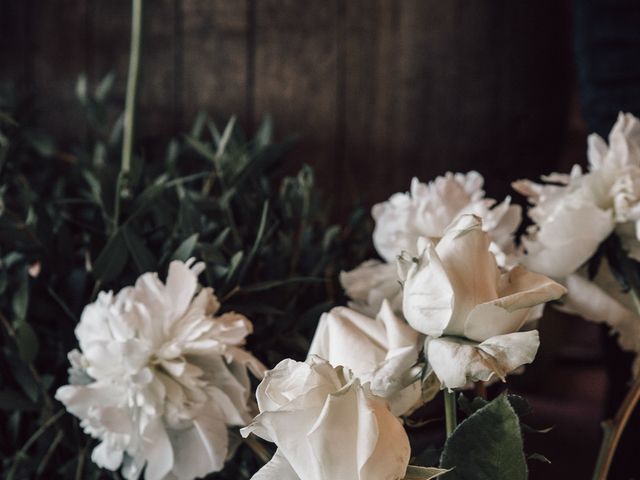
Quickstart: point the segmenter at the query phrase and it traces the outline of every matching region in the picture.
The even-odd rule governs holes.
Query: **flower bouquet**
[[[534,205],[528,212],[533,223],[519,240],[522,209],[508,198],[500,202],[485,196],[482,176],[476,172],[446,174],[425,184],[414,178],[407,193],[397,193],[372,208],[373,232],[370,236],[367,217],[357,210],[344,226],[329,224],[325,199],[317,192],[309,166],[290,177],[279,168],[291,142],[275,143],[272,124],[267,119],[250,139],[232,119],[221,130],[205,113],[198,116],[190,132],[167,142],[165,159],[140,156],[134,131],[143,0],[133,0],[131,56],[124,113],[114,112],[108,96],[114,77],[108,76],[94,87],[81,77],[77,91],[92,130],[84,144],[68,149],[34,126],[11,91],[0,91],[0,317],[2,332],[0,409],[3,421],[2,478],[114,478],[160,480],[200,478],[274,480],[528,479],[528,460],[548,461],[542,454],[524,451],[523,434],[534,430],[522,421],[532,411],[526,400],[505,390],[489,398],[486,387],[521,372],[535,359],[541,341],[537,326],[545,304],[611,325],[623,349],[640,353],[640,121],[631,115],[620,115],[607,144],[597,135],[589,138],[589,170],[545,176],[543,185],[520,179],[513,186]],[[607,425],[594,478],[605,479],[621,433],[640,396],[640,380],[636,380],[616,419]],[[437,432],[426,446],[415,433],[424,429]],[[370,238],[379,258],[369,260]]]

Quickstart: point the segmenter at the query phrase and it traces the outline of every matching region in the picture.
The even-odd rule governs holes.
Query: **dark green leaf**
[[[20,321],[16,327],[16,342],[21,358],[27,363],[31,363],[34,361],[39,349],[39,341],[32,327],[25,321]]]
[[[0,410],[17,411],[31,411],[36,410],[37,406],[23,395],[16,391],[8,389],[0,390]]]
[[[144,240],[131,228],[128,226],[124,226],[122,230],[126,244],[132,259],[136,265],[140,274],[157,270],[157,261],[152,253],[147,247]]]
[[[122,230],[118,229],[112,236],[96,259],[93,265],[93,273],[95,277],[103,282],[107,282],[118,276],[125,266],[128,258],[128,248]]]
[[[172,259],[184,261],[188,260],[191,256],[197,244],[199,238],[199,234],[195,233],[183,241],[175,251],[171,257]]]
[[[443,478],[449,480],[526,480],[528,473],[526,461],[523,451],[523,442],[518,417],[505,395],[502,395],[478,410],[460,424],[446,442],[440,462],[441,468],[455,468]]]

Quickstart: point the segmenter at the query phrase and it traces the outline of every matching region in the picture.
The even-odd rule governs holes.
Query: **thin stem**
[[[636,378],[632,387],[626,396],[621,406],[613,420],[603,422],[604,438],[599,452],[593,479],[596,480],[606,480],[618,444],[626,426],[635,408],[640,400],[640,378]]]
[[[606,480],[620,439],[629,420],[640,399],[640,376],[634,380],[633,385],[625,397],[613,420],[608,420],[602,423],[603,433],[603,438],[598,455],[593,477],[594,480]],[[640,315],[640,299],[636,290],[632,287],[629,292],[631,298],[637,313]]]
[[[457,425],[457,409],[456,404],[455,393],[445,388],[444,393],[445,421],[447,438],[452,434],[455,429]]]
[[[36,430],[15,455],[11,468],[7,477],[7,480],[12,480],[14,477],[18,466],[21,460],[26,457],[27,452],[34,443],[52,426],[62,417],[66,410],[62,409],[57,412],[57,413],[50,417]]]
[[[131,35],[129,68],[127,82],[125,107],[123,123],[123,139],[121,161],[121,167],[117,182],[114,211],[114,230],[119,223],[120,209],[120,201],[129,187],[128,183],[132,160],[136,101],[140,66],[142,27],[142,20],[143,0],[132,0],[132,12]]]

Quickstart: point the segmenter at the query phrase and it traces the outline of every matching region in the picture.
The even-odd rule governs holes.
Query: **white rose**
[[[423,236],[436,242],[444,233],[447,227],[461,214],[474,214],[483,218],[484,228],[492,239],[491,249],[495,253],[500,266],[508,267],[514,264],[516,251],[513,236],[521,221],[521,208],[517,205],[511,205],[510,197],[498,204],[495,199],[485,198],[482,188],[484,180],[479,173],[472,171],[466,174],[448,172],[427,184],[419,182],[416,178],[412,180],[409,193],[395,193],[385,202],[376,205],[371,209],[375,223],[373,241],[378,253],[387,263],[368,261],[351,271],[341,273],[341,282],[348,296],[353,300],[351,307],[373,316],[380,309],[383,298],[389,300],[394,311],[400,312],[401,292],[394,269],[388,268],[403,251],[416,255],[417,240]]]
[[[147,480],[174,479],[193,479],[221,469],[228,455],[228,426],[244,426],[252,419],[248,402],[251,391],[247,367],[260,377],[264,367],[242,348],[246,336],[251,333],[252,325],[244,316],[233,313],[214,316],[220,305],[211,288],[203,288],[197,293],[197,277],[204,265],[173,261],[165,284],[153,272],[142,275],[133,287],[124,288],[117,294],[101,292],[96,301],[84,309],[76,334],[82,352],[70,352],[72,384],[57,389],[56,397],[72,414],[80,418],[83,431],[102,442],[92,452],[92,460],[101,467],[116,471],[120,466],[126,479],[137,479],[143,471]]]
[[[252,433],[277,445],[278,449],[273,459],[252,478],[263,480],[397,480],[404,478],[410,455],[408,438],[402,426],[389,410],[385,401],[371,394],[367,384],[363,385],[346,370],[341,367],[333,368],[328,362],[313,356],[306,363],[284,360],[266,374],[256,393],[260,413],[250,425],[240,431],[245,437]]]
[[[489,250],[490,238],[483,230],[481,218],[471,215],[463,215],[450,226],[436,246],[425,238],[418,242],[419,257],[402,256],[398,261],[401,277],[405,279],[403,295],[403,312],[410,325],[427,336],[425,346],[428,362],[445,388],[463,388],[469,381],[488,380],[495,375],[502,378],[509,372],[534,359],[539,343],[537,331],[519,332],[539,304],[559,298],[566,292],[565,288],[545,276],[529,272],[519,265],[504,273],[498,268],[494,256]]]
[[[334,366],[346,366],[364,383],[369,382],[372,393],[389,400],[391,411],[396,415],[406,414],[435,395],[437,387],[427,392],[423,400],[417,364],[422,336],[394,314],[385,300],[381,309],[375,319],[345,307],[337,307],[322,315],[309,351],[309,355],[316,355],[328,361]]]

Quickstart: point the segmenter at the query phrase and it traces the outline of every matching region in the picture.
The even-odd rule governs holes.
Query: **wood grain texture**
[[[314,0],[303,2],[292,0],[258,0],[256,4],[255,59],[255,115],[258,120],[268,114],[272,115],[278,132],[288,135],[297,135],[300,140],[292,154],[295,163],[291,166],[292,172],[303,163],[315,165],[319,184],[333,193],[339,191],[344,186],[336,175],[338,108],[337,84],[338,78],[337,2]],[[335,201],[339,196],[331,197]]]
[[[296,135],[300,141],[291,156],[293,172],[304,162],[315,166],[321,186],[329,191],[336,212],[342,216],[356,203],[368,205],[385,199],[393,192],[407,189],[412,175],[426,181],[448,170],[461,171],[477,169],[486,176],[488,193],[498,198],[510,193],[509,182],[516,176],[534,177],[554,169],[561,155],[572,80],[568,1],[513,2],[508,0],[309,0],[155,0],[147,2],[138,128],[147,145],[156,146],[157,140],[189,128],[198,110],[208,111],[220,124],[233,114],[251,131],[264,115],[271,114],[279,136]],[[0,36],[1,77],[18,79],[40,98],[49,98],[57,105],[71,105],[73,82],[84,67],[94,83],[111,70],[117,72],[114,101],[123,106],[129,43],[130,0],[27,0],[20,2],[0,1],[0,24],[9,34]],[[77,117],[64,106],[42,116],[43,125],[69,137],[79,133]]]
[[[87,5],[85,1],[75,0],[61,0],[54,2],[43,0],[32,0],[32,19],[35,27],[31,33],[32,48],[29,57],[31,64],[31,82],[37,108],[39,122],[62,143],[67,143],[78,137],[82,138],[86,132],[84,117],[75,93],[75,87],[79,76],[86,71],[86,62],[89,53],[85,41],[87,30]]]
[[[181,28],[183,53],[182,58],[182,70],[180,76],[181,88],[179,94],[183,107],[184,125],[190,125],[199,110],[207,111],[219,123],[225,123],[230,115],[237,114],[242,125],[250,121],[247,100],[248,67],[247,60],[249,55],[248,48],[250,35],[248,21],[249,13],[247,0],[240,0],[231,2],[223,0],[185,0],[180,3]]]

